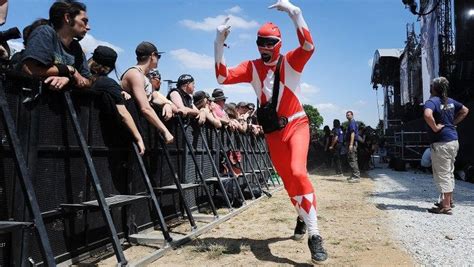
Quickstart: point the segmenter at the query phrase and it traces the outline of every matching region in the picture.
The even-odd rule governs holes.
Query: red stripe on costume
[[[279,104],[278,113],[280,115],[286,116],[287,117],[304,110],[303,109],[302,106],[298,98],[293,92],[292,90],[285,86],[283,91],[282,92],[282,96]]]
[[[311,209],[313,205],[309,200],[304,197],[303,197],[302,201],[300,205],[300,207],[304,210],[305,210],[306,213],[309,214]]]
[[[313,203],[312,203],[315,209],[317,208],[317,201],[316,196],[313,192]]]
[[[297,201],[295,199],[291,198],[290,199],[292,203],[294,207],[295,205],[296,207]]]
[[[216,63],[216,77],[220,75],[221,76],[226,77],[227,75],[227,69],[226,65],[225,65],[221,63],[220,62],[218,66]]]

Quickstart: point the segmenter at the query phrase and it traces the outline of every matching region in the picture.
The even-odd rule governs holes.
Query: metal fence
[[[169,220],[185,217],[193,224],[189,212],[198,211],[203,208],[213,210],[216,191],[222,190],[223,175],[218,173],[222,163],[227,164],[226,152],[233,149],[242,152],[241,168],[244,174],[233,179],[240,185],[253,183],[264,190],[271,183],[275,184],[271,177],[275,175],[263,137],[229,132],[225,129],[215,129],[209,126],[198,127],[191,119],[183,122],[182,118],[174,118],[166,124],[175,136],[175,143],[165,145],[157,131],[140,116],[136,104],[129,100],[126,105],[140,129],[145,141],[147,152],[143,158],[138,157],[130,135],[115,114],[103,111],[104,99],[103,95],[89,91],[54,92],[42,89],[40,83],[5,76],[0,87],[5,103],[0,122],[11,116],[13,124],[1,123],[0,131],[0,265],[52,264],[45,259],[48,255],[48,244],[54,256],[53,262],[59,263],[112,242],[119,264],[127,264],[117,241],[152,226],[165,232]],[[33,221],[33,224],[25,224],[22,231],[12,231],[13,223]],[[40,215],[35,217],[29,204],[29,200],[39,205]],[[41,225],[44,221],[46,241],[41,238]],[[25,199],[25,192],[35,193],[35,199]],[[18,137],[19,145],[15,151],[14,136]],[[16,154],[24,156],[24,162],[18,162]],[[28,189],[23,182],[30,180],[32,188]],[[116,196],[136,196],[127,200]],[[21,174],[22,163],[27,172]],[[16,128],[13,134],[9,133],[9,128]],[[197,185],[181,189],[187,185]],[[147,186],[147,178],[151,186]]]

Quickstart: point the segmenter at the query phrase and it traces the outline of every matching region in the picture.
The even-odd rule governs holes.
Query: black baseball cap
[[[194,81],[194,78],[189,74],[182,74],[178,79],[177,84],[177,88],[179,88],[183,85],[190,83]]]
[[[196,103],[197,103],[201,101],[206,98],[213,102],[214,98],[210,96],[207,92],[202,91],[198,91],[193,94],[193,102]]]
[[[106,46],[102,46],[100,45],[94,50],[93,55],[92,57],[95,62],[104,66],[112,68],[115,68],[115,65],[117,57],[117,53],[111,48]]]
[[[148,56],[152,55],[153,53],[162,54],[165,52],[158,52],[158,50],[156,46],[150,42],[146,41],[143,41],[137,46],[135,52],[137,57],[141,57]]]

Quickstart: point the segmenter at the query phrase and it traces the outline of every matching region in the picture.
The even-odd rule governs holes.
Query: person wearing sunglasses
[[[215,68],[216,77],[219,84],[251,83],[256,93],[261,107],[271,102],[274,88],[275,72],[279,72],[279,96],[275,104],[277,122],[271,121],[272,124],[278,124],[280,129],[265,134],[272,160],[277,171],[281,176],[292,203],[297,210],[298,216],[293,238],[302,239],[308,230],[308,244],[313,262],[321,263],[327,260],[328,255],[323,246],[323,241],[319,231],[317,220],[316,199],[313,187],[307,173],[307,157],[310,140],[309,122],[298,96],[301,90],[299,84],[302,71],[314,52],[315,47],[308,27],[303,17],[301,9],[293,4],[288,0],[278,0],[275,4],[269,7],[286,12],[294,23],[299,43],[299,47],[283,55],[280,52],[282,45],[282,37],[278,26],[270,22],[266,23],[258,30],[256,42],[260,58],[253,60],[247,60],[232,68],[228,68],[225,63],[223,54],[226,39],[230,32],[229,17],[223,24],[218,26],[214,44]]]
[[[158,52],[158,50],[154,44],[145,41],[140,43],[136,48],[137,64],[131,67],[125,71],[121,78],[121,83],[123,90],[130,94],[134,99],[138,106],[140,111],[147,121],[157,128],[164,138],[166,143],[172,143],[174,139],[173,135],[169,131],[160,119],[150,104],[149,99],[153,91],[150,81],[145,75],[152,69],[157,68],[158,62],[161,57],[162,52]]]

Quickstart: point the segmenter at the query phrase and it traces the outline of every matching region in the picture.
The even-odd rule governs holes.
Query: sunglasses
[[[161,54],[156,53],[158,52],[153,52],[154,56],[155,54],[158,60],[159,59],[161,58]]]
[[[256,41],[257,45],[257,46],[262,47],[273,47],[279,43],[280,41],[280,39],[275,37],[261,37],[259,36]]]

